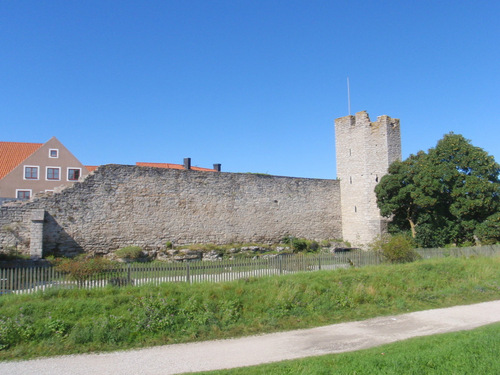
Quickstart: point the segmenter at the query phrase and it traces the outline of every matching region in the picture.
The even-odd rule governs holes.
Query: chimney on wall
[[[213,169],[217,171],[217,172],[221,172],[221,164],[213,164]]]
[[[184,158],[184,169],[186,170],[190,170],[191,168],[191,158]]]

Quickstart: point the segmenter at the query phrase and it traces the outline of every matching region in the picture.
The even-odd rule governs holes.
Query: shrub
[[[312,252],[316,252],[318,251],[320,246],[318,242],[316,241],[312,241],[308,243],[308,251]]]
[[[74,258],[56,258],[53,262],[56,270],[67,274],[72,279],[81,282],[87,280],[93,276],[100,274],[114,266],[113,262],[107,259],[99,257],[93,258],[86,258],[82,255]]]
[[[291,241],[292,248],[294,251],[295,252],[301,252],[306,250],[308,246],[307,242],[305,239],[299,238],[293,238]]]
[[[320,246],[318,242],[314,241],[311,241],[304,238],[299,238],[291,236],[287,236],[282,239],[282,242],[289,245],[292,249],[294,253],[307,251],[308,252],[314,252],[318,251]]]
[[[392,235],[387,235],[383,236],[375,241],[371,246],[372,250],[376,251],[386,262],[393,263],[403,263],[415,261],[421,257],[414,249],[412,238],[404,234]]]
[[[24,254],[19,251],[14,247],[7,247],[2,251],[0,251],[0,261],[8,261],[12,260],[29,259],[29,255]]]
[[[140,247],[136,246],[129,246],[117,250],[115,253],[116,256],[122,259],[129,261],[135,260],[139,259],[142,255],[142,250]]]
[[[331,242],[328,240],[322,240],[320,244],[321,247],[329,247],[331,246]]]

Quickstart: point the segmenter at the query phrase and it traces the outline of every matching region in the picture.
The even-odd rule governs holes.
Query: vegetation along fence
[[[307,271],[328,270],[379,264],[383,261],[377,253],[359,250],[328,254],[282,255],[252,259],[240,259],[213,261],[204,261],[177,263],[164,263],[160,262],[144,263],[120,263],[94,272],[72,273],[58,271],[57,267],[48,264],[31,266],[21,266],[6,268],[0,268],[0,294],[11,293],[29,293],[50,288],[92,288],[108,286],[141,285],[149,284],[156,285],[167,282],[221,282],[245,278],[288,274]],[[450,257],[491,256],[500,254],[500,245],[479,247],[440,249],[416,249],[422,258]]]

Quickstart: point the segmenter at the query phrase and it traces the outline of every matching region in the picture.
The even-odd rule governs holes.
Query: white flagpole
[[[347,85],[348,101],[348,110],[349,116],[351,115],[351,111],[350,96],[350,90],[349,77],[347,77]]]

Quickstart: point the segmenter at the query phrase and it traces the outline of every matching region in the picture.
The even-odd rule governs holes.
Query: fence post
[[[189,262],[186,262],[186,282],[189,283],[190,283],[190,267]]]
[[[283,271],[282,266],[282,256],[279,256],[279,273],[281,276]]]
[[[131,285],[131,264],[129,263],[127,263],[127,285]]]
[[[318,255],[318,258],[319,270],[321,270],[321,255]]]

